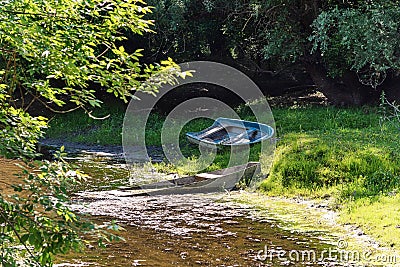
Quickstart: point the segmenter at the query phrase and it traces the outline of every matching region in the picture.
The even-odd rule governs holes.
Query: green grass
[[[273,165],[268,177],[261,183],[260,190],[265,194],[276,196],[319,198],[333,198],[333,206],[338,208],[342,222],[356,224],[362,226],[365,232],[370,234],[386,245],[400,248],[400,231],[399,227],[400,211],[400,197],[398,193],[400,186],[400,132],[398,126],[389,122],[380,125],[379,109],[371,107],[353,108],[317,107],[273,108],[279,140],[278,142]],[[81,112],[77,112],[54,118],[51,122],[47,136],[51,138],[61,138],[68,141],[98,144],[121,144],[121,129],[124,113],[122,108],[107,109],[110,116],[108,120],[93,120]],[[180,144],[182,153],[189,159],[185,166],[178,168],[165,163],[154,166],[160,171],[166,172],[177,171],[184,173],[192,173],[200,153],[197,147],[189,144],[183,134],[188,131],[198,131],[210,125],[212,121],[205,119],[197,119],[186,124],[180,134]],[[164,120],[163,115],[151,114],[146,130],[146,145],[161,146],[160,135]],[[206,170],[213,170],[225,167],[229,160],[229,150],[223,150],[218,152],[213,164]],[[254,119],[246,106],[241,106],[236,110],[242,118],[250,120]],[[254,145],[250,152],[250,160],[260,160],[260,145]],[[99,116],[107,115],[107,112],[93,114]]]
[[[340,222],[345,224],[350,222],[359,226],[360,226],[364,233],[374,237],[379,241],[386,246],[395,248],[398,251],[400,247],[400,194],[388,196],[389,195],[381,195],[370,198],[364,198],[358,199],[353,202],[349,202],[341,211]]]
[[[389,122],[380,125],[378,109],[373,108],[341,109],[331,108],[316,108],[282,109],[274,111],[278,129],[278,133],[281,139],[277,147],[274,164],[269,176],[261,185],[260,189],[266,194],[275,196],[282,195],[291,197],[326,198],[332,199],[333,206],[339,209],[341,223],[349,223],[361,226],[364,232],[374,237],[384,245],[400,249],[400,210],[399,206],[400,202],[399,190],[400,186],[400,148],[399,144],[400,134],[399,127]]]
[[[90,117],[82,110],[77,110],[77,111],[65,114],[57,115],[50,119],[49,128],[46,133],[46,138],[61,139],[65,141],[89,144],[116,145],[121,145],[121,131],[125,110],[125,106],[117,106],[96,110],[92,115],[99,118],[108,117],[107,119],[94,119]]]
[[[282,138],[277,148],[273,167],[269,177],[261,186],[262,190],[275,194],[287,194],[291,192],[313,195],[318,194],[323,195],[334,187],[339,191],[339,197],[343,200],[350,197],[357,198],[389,192],[399,185],[398,177],[400,172],[400,149],[398,145],[400,133],[394,126],[381,127],[379,123],[379,117],[374,109],[305,108],[307,109],[279,110],[274,113],[278,127],[278,135]]]

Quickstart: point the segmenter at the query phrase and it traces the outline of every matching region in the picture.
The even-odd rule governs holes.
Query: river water
[[[286,222],[269,216],[268,212],[258,210],[251,206],[229,201],[225,194],[170,195],[164,196],[124,196],[117,188],[121,186],[132,185],[132,169],[130,173],[121,162],[113,154],[85,153],[73,154],[69,159],[79,165],[93,177],[80,188],[81,193],[75,198],[73,208],[91,216],[98,222],[116,220],[125,230],[117,233],[126,240],[112,243],[105,249],[90,247],[81,254],[71,254],[58,259],[58,266],[338,266],[334,258],[329,258],[323,251],[331,249],[334,238],[327,232],[315,231],[304,232],[288,230]],[[135,172],[143,177],[158,175],[142,166]]]

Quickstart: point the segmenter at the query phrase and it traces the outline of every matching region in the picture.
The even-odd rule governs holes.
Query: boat
[[[215,148],[215,146],[219,147],[228,146],[237,146],[250,145],[271,138],[274,134],[274,130],[271,126],[261,123],[242,120],[226,118],[217,118],[211,126],[199,132],[189,132],[185,134],[189,142],[196,144],[201,144],[207,147]]]
[[[249,163],[210,172],[197,174],[196,175],[148,184],[128,189],[120,189],[125,192],[124,196],[140,196],[163,195],[190,194],[203,193],[228,192],[234,188],[241,181],[250,181],[255,175],[259,175],[261,167],[259,162],[249,162]]]

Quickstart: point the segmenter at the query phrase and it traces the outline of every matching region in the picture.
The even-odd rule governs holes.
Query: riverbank
[[[383,246],[400,249],[400,212],[397,207],[400,202],[399,189],[400,158],[399,135],[398,127],[390,122],[381,120],[382,116],[381,109],[374,107],[350,108],[339,108],[322,106],[299,106],[294,103],[290,106],[273,108],[279,142],[278,142],[273,166],[268,178],[260,186],[260,192],[271,197],[301,198],[316,201],[330,199],[328,206],[339,214],[338,222],[342,224],[350,224],[362,227],[361,232],[370,235]],[[117,145],[116,133],[120,133],[124,112],[112,110],[110,120],[102,121],[93,120],[83,114],[77,113],[54,118],[50,125],[49,137],[54,138],[63,136],[65,140],[72,142],[79,141],[86,144]],[[155,113],[150,116],[150,134],[146,139],[146,145],[159,146],[161,141],[159,137],[164,117]],[[224,167],[230,156],[226,151],[217,155],[216,160],[207,170],[212,170]],[[187,156],[195,157],[199,156],[199,151],[189,145],[182,134],[181,147]],[[201,120],[185,126],[185,130],[197,130],[206,124],[208,120]],[[153,165],[158,170],[166,173],[177,171],[171,166],[163,163]],[[245,119],[253,119],[245,105],[237,108],[237,113]],[[256,145],[252,150],[250,160],[259,160],[259,149]],[[107,110],[95,115],[106,115]]]
[[[331,209],[332,199],[311,199],[267,196],[259,192],[234,191],[228,194],[220,194],[184,196],[177,198],[173,196],[147,197],[124,197],[102,191],[102,197],[82,202],[78,209],[91,215],[106,216],[117,220],[127,230],[117,234],[128,240],[110,244],[107,250],[86,250],[83,255],[73,254],[61,257],[58,262],[68,262],[68,266],[84,266],[88,264],[98,266],[130,266],[134,262],[156,266],[168,266],[173,263],[188,267],[194,264],[212,264],[212,266],[222,266],[220,259],[224,258],[224,263],[269,265],[271,261],[265,255],[279,251],[292,251],[312,253],[324,258],[321,262],[332,265],[349,263],[345,258],[331,258],[323,255],[324,251],[331,251],[338,257],[338,243],[341,251],[352,253],[370,253],[368,259],[355,260],[355,264],[370,263],[379,256],[385,255],[389,256],[400,255],[395,248],[385,247],[365,233],[362,228],[341,222],[339,213]],[[75,158],[87,166],[93,166],[88,171],[92,176],[85,184],[85,190],[109,190],[99,184],[98,178],[104,179],[106,175],[93,171],[104,165],[91,165],[107,162],[108,170],[112,164],[116,171],[111,175],[115,179],[119,178],[119,173],[126,175],[125,169],[106,153],[100,153],[95,156],[88,149]],[[0,160],[2,174],[9,178],[13,172],[18,172],[17,161]],[[296,254],[283,262],[299,265],[313,266],[313,260],[296,259]],[[283,261],[275,256],[274,263],[279,264]],[[91,160],[82,161],[84,154]],[[74,150],[75,154],[80,144],[75,144]],[[6,174],[4,166],[9,170]],[[214,253],[214,248],[220,253]],[[173,245],[169,240],[174,240]]]
[[[339,251],[339,254],[332,253],[337,260],[346,266],[400,266],[400,250],[396,247],[388,245],[382,241],[377,235],[372,235],[368,231],[370,226],[362,225],[348,217],[343,216],[343,211],[339,210],[333,210],[331,207],[335,199],[305,199],[301,197],[294,197],[294,198],[275,196],[267,196],[264,194],[258,193],[238,192],[225,197],[230,201],[246,204],[257,209],[259,213],[265,212],[269,216],[286,223],[282,227],[290,231],[299,233],[316,232],[320,232],[323,239],[324,233],[329,234],[334,245],[333,249]],[[375,223],[375,227],[380,227],[380,225]],[[377,220],[372,220],[369,222],[374,222]],[[345,258],[341,258],[344,254]]]
[[[264,193],[256,192],[238,191],[226,196],[225,199],[230,201],[249,205],[261,212],[266,212],[276,219],[278,219],[288,224],[283,228],[293,231],[305,232],[312,231],[328,232],[338,240],[347,240],[349,248],[364,249],[368,248],[377,251],[391,251],[393,248],[386,247],[370,235],[366,234],[360,226],[343,220],[340,211],[331,208],[335,199],[330,198],[324,199],[313,199],[298,197],[266,196]],[[392,252],[397,252],[394,248]]]

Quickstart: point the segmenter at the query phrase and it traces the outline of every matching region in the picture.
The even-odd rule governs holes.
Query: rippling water
[[[300,255],[305,251],[314,251],[318,256],[322,250],[329,248],[330,233],[311,231],[307,233],[284,230],[285,222],[274,219],[264,212],[260,212],[250,206],[226,201],[223,194],[174,195],[162,196],[126,196],[115,188],[119,185],[126,185],[129,181],[124,166],[101,157],[86,157],[81,155],[77,161],[92,174],[93,179],[84,184],[88,190],[81,193],[74,201],[73,207],[81,212],[96,216],[96,220],[100,221],[114,219],[127,230],[119,233],[126,241],[111,243],[107,249],[88,249],[82,254],[69,255],[59,259],[61,266],[247,266],[305,266],[336,265],[334,259],[314,260]],[[280,251],[297,251],[300,257],[277,257]]]

